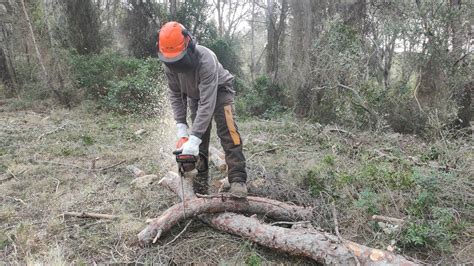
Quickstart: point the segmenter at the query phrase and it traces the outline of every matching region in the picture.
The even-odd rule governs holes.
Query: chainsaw
[[[176,161],[178,165],[178,169],[181,180],[182,197],[184,217],[186,217],[185,204],[184,187],[183,182],[185,177],[186,178],[192,180],[195,178],[198,172],[196,168],[196,166],[199,160],[199,156],[190,155],[184,154],[182,154],[182,150],[176,150],[172,153],[176,156]]]

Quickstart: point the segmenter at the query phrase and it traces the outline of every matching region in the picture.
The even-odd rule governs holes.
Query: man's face
[[[198,59],[196,53],[191,51],[190,49],[187,49],[186,55],[178,61],[170,63],[171,62],[163,62],[168,68],[174,72],[180,73],[189,72],[195,69],[197,65],[198,61]]]

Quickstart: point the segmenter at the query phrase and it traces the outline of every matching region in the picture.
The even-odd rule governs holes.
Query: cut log
[[[307,257],[324,264],[345,265],[354,265],[358,262],[362,265],[417,265],[402,256],[394,254],[390,252],[371,248],[346,240],[342,242],[335,236],[315,230],[303,229],[296,230],[263,224],[256,219],[232,213],[226,213],[217,215],[206,215],[201,217],[205,222],[222,231],[241,236],[261,245],[294,255]]]
[[[137,167],[133,165],[129,165],[125,168],[129,171],[136,177],[140,177],[145,176],[145,172]]]
[[[209,149],[210,155],[210,160],[216,167],[219,171],[224,172],[227,170],[227,166],[225,161],[225,157],[224,153],[214,147],[211,146]]]

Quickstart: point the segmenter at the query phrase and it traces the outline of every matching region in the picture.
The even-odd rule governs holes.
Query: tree
[[[10,97],[14,96],[17,84],[16,78],[16,74],[12,63],[11,54],[11,37],[13,29],[11,22],[13,17],[13,12],[12,8],[9,4],[9,1],[4,0],[0,0],[0,80],[6,87],[6,96]]]
[[[128,49],[133,56],[140,58],[151,56],[155,56],[156,52],[156,34],[161,24],[165,24],[167,13],[162,6],[150,0],[129,0],[126,7],[126,14],[121,23],[122,30],[127,37],[128,45]]]
[[[68,46],[76,49],[79,54],[94,54],[99,53],[103,46],[103,40],[100,31],[101,26],[99,14],[97,6],[93,2],[92,0],[86,0],[82,1],[65,1],[64,3],[68,26]]]
[[[216,12],[217,10],[218,36],[221,38],[232,40],[235,38],[235,34],[238,28],[241,23],[248,15],[249,7],[249,1],[225,0],[214,0],[213,2]]]
[[[279,3],[274,0],[267,0],[267,12],[266,14],[267,24],[266,67],[266,72],[269,77],[273,80],[273,82],[277,81],[278,75],[279,63],[279,59],[283,56],[282,52],[282,48],[284,41],[284,36],[286,28],[286,21],[288,13],[289,6],[287,0],[281,0],[281,3]]]

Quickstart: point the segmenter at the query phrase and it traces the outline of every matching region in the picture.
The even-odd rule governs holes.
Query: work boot
[[[240,182],[235,182],[230,184],[230,188],[229,193],[232,197],[241,198],[246,198],[248,193],[246,183]]]

